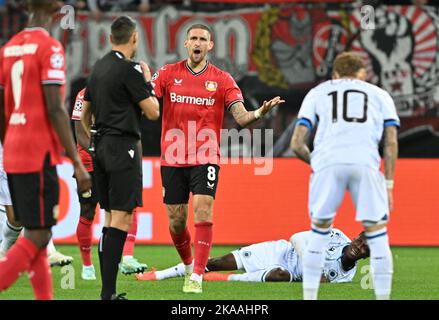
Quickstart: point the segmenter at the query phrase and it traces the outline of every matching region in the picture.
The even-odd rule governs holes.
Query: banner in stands
[[[288,239],[293,233],[309,229],[310,225],[307,208],[308,194],[309,167],[295,159],[274,159],[272,175],[254,175],[256,164],[230,164],[222,165],[214,211],[214,244],[246,244],[275,239]],[[397,163],[394,194],[395,210],[390,216],[390,222],[388,227],[391,245],[439,246],[439,234],[437,230],[437,215],[439,211],[439,202],[436,197],[439,186],[439,160],[402,160]],[[138,209],[138,227],[137,242],[151,244],[170,244],[167,216],[162,200],[162,190],[160,174],[160,162],[158,158],[143,158],[143,198],[144,206]],[[58,167],[61,187],[59,223],[53,229],[54,238],[57,243],[76,243],[76,228],[79,217],[79,205],[76,190],[76,184],[72,177],[72,165],[66,161]],[[353,237],[361,231],[362,227],[355,219],[353,206],[349,196],[346,196],[336,218],[334,226],[343,230],[348,236]],[[98,212],[95,218],[93,228],[94,242],[98,240],[105,214]],[[190,210],[188,227],[194,232],[192,207]]]
[[[138,58],[144,60],[155,70],[168,63],[186,58],[186,50],[183,46],[187,27],[196,22],[207,23],[212,27],[215,44],[211,57],[213,63],[226,70],[238,81],[248,77],[257,77],[258,90],[264,92],[261,88],[289,91],[300,88],[307,89],[331,75],[331,61],[339,52],[348,49],[358,52],[366,61],[370,81],[381,86],[394,96],[400,117],[437,116],[439,103],[439,8],[411,6],[379,6],[371,17],[375,24],[374,30],[364,30],[360,24],[365,18],[357,7],[348,6],[296,5],[292,4],[281,7],[271,7],[244,9],[211,13],[180,11],[170,5],[155,13],[137,17],[141,39],[139,46]],[[69,75],[72,79],[88,74],[95,61],[110,49],[109,36],[111,18],[98,23],[83,14],[78,14],[74,30],[62,30],[58,23],[53,32],[67,44]]]

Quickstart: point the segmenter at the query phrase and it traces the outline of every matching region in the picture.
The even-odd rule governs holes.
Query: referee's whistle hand
[[[151,72],[148,65],[143,61],[140,61],[139,63],[143,72],[145,79],[147,82],[151,80]]]
[[[91,178],[90,174],[88,173],[82,163],[83,162],[77,162],[79,163],[74,163],[74,174],[76,178],[78,186],[78,188],[81,193],[90,190],[92,185]]]

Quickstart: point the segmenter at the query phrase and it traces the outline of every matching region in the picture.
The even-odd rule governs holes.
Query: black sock
[[[99,240],[98,249],[98,253],[100,266],[101,278],[102,284],[103,282],[103,275],[102,277],[103,271],[103,262],[104,264],[103,257],[103,247],[106,234],[108,230],[108,228],[107,227],[103,227],[101,236]]]
[[[118,266],[121,260],[124,246],[127,235],[127,232],[121,230],[116,228],[110,227],[107,232],[105,238],[103,249],[103,266],[102,285],[101,298],[105,300],[111,298],[112,294],[116,294],[116,283],[118,271]]]

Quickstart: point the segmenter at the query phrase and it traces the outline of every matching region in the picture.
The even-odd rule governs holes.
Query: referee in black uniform
[[[150,82],[151,76],[148,66],[143,61],[139,64],[130,60],[135,56],[138,42],[138,33],[136,29],[136,22],[128,16],[120,16],[112,23],[110,40],[112,44],[112,51],[99,60],[95,65],[89,78],[84,98],[83,112],[81,120],[87,132],[90,132],[91,119],[93,114],[94,120],[95,138],[90,138],[95,147],[94,165],[96,184],[101,207],[106,211],[104,225],[99,245],[99,253],[102,282],[101,298],[105,300],[124,299],[122,295],[116,295],[116,284],[118,268],[127,234],[131,224],[133,209],[142,206],[142,155],[140,125],[142,111],[149,120],[157,120],[159,116],[159,105]]]

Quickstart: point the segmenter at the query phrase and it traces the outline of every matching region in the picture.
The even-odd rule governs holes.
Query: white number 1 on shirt
[[[13,96],[15,104],[15,110],[16,110],[20,107],[22,88],[22,77],[24,70],[24,64],[23,60],[17,60],[13,65],[11,69],[12,86],[13,92]]]

